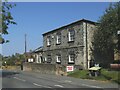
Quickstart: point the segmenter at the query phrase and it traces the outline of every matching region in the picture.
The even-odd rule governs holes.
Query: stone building
[[[47,32],[43,34],[43,56],[45,63],[55,64],[62,65],[73,65],[80,68],[85,69],[89,68],[90,67],[90,63],[91,57],[92,59],[90,47],[92,47],[92,39],[93,33],[96,28],[96,22],[95,22],[88,20],[83,19],[78,21],[77,21],[67,25],[61,27],[51,31]]]
[[[34,63],[43,63],[43,59],[42,55],[43,51],[43,47],[39,47],[33,51],[32,50],[32,54],[34,58]]]

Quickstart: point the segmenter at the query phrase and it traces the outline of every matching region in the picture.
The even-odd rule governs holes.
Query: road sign
[[[66,68],[68,73],[69,72],[74,71],[74,66],[67,66]]]

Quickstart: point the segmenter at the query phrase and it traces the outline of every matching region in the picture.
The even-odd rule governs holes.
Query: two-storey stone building
[[[78,21],[77,21],[67,25],[61,27],[56,29],[43,34],[43,57],[45,62],[48,63],[54,64],[69,65],[73,65],[83,67],[81,68],[86,69],[90,67],[91,53],[90,47],[92,46],[92,39],[93,33],[96,28],[96,22],[91,21],[83,19]]]

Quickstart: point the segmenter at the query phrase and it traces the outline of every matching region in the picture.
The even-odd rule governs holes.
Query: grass
[[[86,79],[98,80],[105,81],[112,81],[117,83],[120,84],[120,80],[119,75],[120,77],[120,71],[110,71],[106,69],[102,69],[101,71],[101,75],[97,77],[92,76],[92,77],[89,76],[89,72],[86,70],[77,70],[73,72],[69,72],[68,75],[68,76],[77,78]]]

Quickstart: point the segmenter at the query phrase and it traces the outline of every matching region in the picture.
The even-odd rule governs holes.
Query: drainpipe
[[[85,25],[86,29],[86,69],[88,69],[88,44],[87,37],[88,39],[87,32],[87,21],[86,23],[86,27]]]

